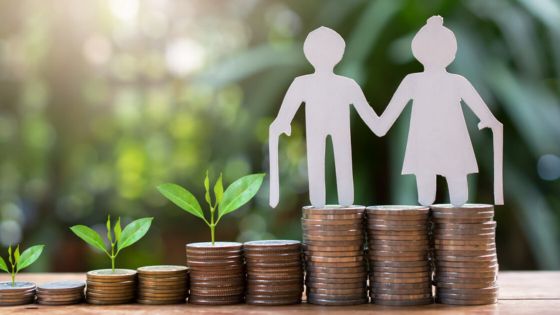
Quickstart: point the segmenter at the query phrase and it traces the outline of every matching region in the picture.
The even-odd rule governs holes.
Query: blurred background
[[[108,258],[86,245],[69,231],[68,226],[82,223],[103,232],[106,215],[120,216],[124,222],[149,215],[156,218],[147,237],[119,255],[116,266],[133,268],[147,264],[168,263],[185,264],[184,244],[211,239],[207,225],[166,201],[154,188],[162,182],[176,182],[188,188],[203,201],[203,179],[207,168],[214,180],[222,171],[226,185],[244,174],[268,171],[268,126],[278,112],[282,98],[294,77],[314,71],[303,56],[302,45],[307,33],[322,25],[336,29],[347,42],[346,56],[335,72],[354,78],[361,85],[371,105],[380,115],[404,75],[423,70],[412,56],[409,45],[414,34],[432,14],[441,14],[458,39],[459,51],[449,70],[467,76],[505,127],[505,183],[506,205],[496,207],[498,226],[498,249],[501,269],[560,269],[560,2],[541,0],[412,1],[400,0],[374,1],[278,1],[234,0],[230,1],[114,0],[5,0],[0,3],[0,252],[5,258],[5,246],[20,243],[26,248],[37,243],[47,244],[43,258],[29,270],[67,272],[109,267]],[[293,134],[280,140],[281,200],[278,209],[268,207],[268,181],[251,204],[224,218],[217,229],[217,240],[240,241],[276,238],[301,239],[300,223],[301,207],[308,203],[303,108],[292,125]],[[414,176],[400,176],[410,114],[410,104],[384,140],[375,137],[353,111],[352,140],[357,204],[417,204]],[[491,131],[476,129],[477,120],[468,108],[464,108],[481,174],[469,176],[470,202],[493,203],[493,191]],[[329,202],[337,202],[332,154],[326,158]],[[438,202],[448,201],[445,181],[438,184]]]

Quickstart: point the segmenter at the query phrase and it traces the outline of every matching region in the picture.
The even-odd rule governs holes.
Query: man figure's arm
[[[284,98],[277,116],[270,126],[269,131],[269,137],[272,136],[278,137],[283,133],[289,136],[291,135],[291,123],[296,113],[303,101],[302,94],[302,84],[300,78],[296,78],[292,83],[289,88]]]
[[[354,86],[352,90],[353,98],[354,99],[352,103],[357,112],[360,117],[366,124],[375,135],[380,136],[380,131],[378,125],[379,118],[373,109],[369,104],[361,88],[356,82],[352,81]]]

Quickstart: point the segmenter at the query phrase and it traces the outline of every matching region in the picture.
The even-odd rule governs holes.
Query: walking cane
[[[279,134],[274,130],[269,130],[269,143],[270,179],[269,204],[273,209],[278,205],[279,201],[279,193],[280,195],[279,186],[279,179],[278,150],[278,146]]]
[[[494,178],[494,203],[497,205],[504,205],[503,184],[503,126],[501,123],[494,119],[495,121],[489,124],[480,122],[478,125],[479,130],[487,127],[491,129],[493,136],[493,156]]]
[[[497,205],[504,205],[503,184],[503,128],[502,123],[491,128],[493,136],[493,150],[494,162],[493,160],[494,168],[494,203]]]

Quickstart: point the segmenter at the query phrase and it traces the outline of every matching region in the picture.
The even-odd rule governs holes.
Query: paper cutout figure
[[[290,86],[285,96],[277,117],[269,128],[270,180],[270,205],[274,208],[279,202],[278,145],[278,138],[283,133],[289,136],[291,132],[291,122],[301,104],[305,102],[306,132],[310,203],[317,208],[325,205],[325,149],[327,136],[331,136],[334,153],[338,196],[340,204],[345,206],[352,205],[354,196],[350,132],[350,103],[354,106],[360,116],[373,131],[373,123],[378,117],[368,103],[359,85],[352,79],[337,75],[333,72],[334,68],[341,60],[345,49],[345,43],[342,37],[330,28],[321,27],[308,34],[304,44],[304,54],[315,69],[314,73],[297,77]]]
[[[452,31],[443,26],[443,17],[433,15],[414,37],[411,47],[414,56],[424,67],[424,71],[407,75],[401,83],[381,117],[375,130],[378,135],[383,136],[391,127],[409,101],[413,101],[410,126],[402,174],[412,174],[416,175],[419,203],[423,205],[430,205],[434,202],[436,193],[436,175],[444,176],[448,184],[451,202],[455,206],[462,206],[468,199],[467,175],[479,171],[461,107],[461,100],[471,109],[480,120],[479,129],[490,128],[493,133],[494,171],[494,196],[496,204],[503,204],[502,172],[503,136],[502,124],[493,116],[488,107],[468,80],[460,75],[448,73],[445,68],[454,60],[457,49],[456,39]]]

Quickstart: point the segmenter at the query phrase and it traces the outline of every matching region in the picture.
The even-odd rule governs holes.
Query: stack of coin
[[[364,258],[364,233],[363,229],[364,207],[358,206],[326,206],[321,208],[309,207],[304,207],[302,219],[306,274],[306,294],[308,303],[323,305],[353,305],[367,303],[367,279],[366,262]]]
[[[104,269],[100,270],[88,271],[87,276],[86,301],[91,304],[105,305],[122,304],[128,303],[134,301],[137,284],[137,273],[135,270],[125,269],[115,269],[114,271],[110,269]]]
[[[384,305],[404,306],[429,304],[433,303],[432,292],[429,238],[428,233],[430,225],[429,218],[429,208],[417,206],[375,206],[367,208],[368,254],[370,265],[370,295],[373,303]]]
[[[138,291],[137,302],[141,304],[149,304],[156,305],[185,303],[188,291],[188,268],[184,266],[161,265],[159,266],[148,266],[137,268],[138,276]]]
[[[35,301],[35,294],[36,284],[29,282],[0,282],[0,306],[22,305],[32,303]]]
[[[213,245],[208,242],[187,244],[186,248],[187,258],[187,263],[190,273],[190,290],[189,303],[209,305],[224,305],[241,303],[244,301],[245,277],[244,265],[242,251],[242,244],[235,242],[217,242]]]
[[[84,293],[85,285],[84,281],[68,280],[66,281],[61,281],[45,283],[37,286],[37,303],[45,305],[64,305],[77,304],[83,302],[85,297]]]
[[[243,248],[247,271],[247,282],[246,303],[257,305],[284,305],[301,303],[301,299],[303,291],[303,265],[301,257],[301,244],[299,241],[283,240],[266,240],[264,241],[254,241],[244,243]]]
[[[436,301],[446,304],[461,305],[473,305],[492,304],[497,302],[498,290],[497,282],[498,264],[496,252],[495,239],[496,222],[493,220],[494,210],[492,205],[468,204],[461,207],[454,207],[450,205],[432,205],[432,218],[434,223],[433,242],[435,257],[435,271],[434,282],[436,286]]]

